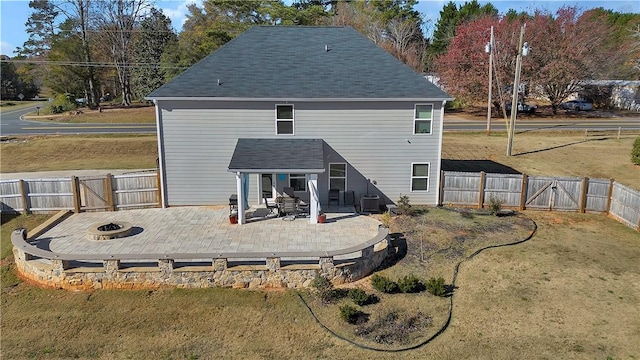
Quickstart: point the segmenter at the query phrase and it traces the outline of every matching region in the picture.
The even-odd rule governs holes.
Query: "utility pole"
[[[518,94],[520,78],[520,74],[523,52],[523,39],[526,27],[526,23],[522,25],[521,30],[519,41],[518,52],[516,62],[515,77],[513,87],[513,92],[511,108],[511,114],[508,133],[507,156],[512,156],[513,139],[515,134],[515,125],[516,117],[518,109]],[[527,51],[528,53],[528,46]]]
[[[491,126],[491,119],[492,97],[492,75],[493,59],[494,37],[494,28],[495,27],[491,26],[490,42],[487,45],[485,49],[486,53],[488,49],[489,55],[489,79],[488,96],[487,115],[487,119],[486,136],[490,136]]]

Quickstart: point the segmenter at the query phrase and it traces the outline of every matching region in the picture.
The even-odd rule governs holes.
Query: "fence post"
[[[438,206],[442,206],[443,202],[444,190],[444,184],[445,174],[444,170],[441,170],[440,175],[439,189],[439,193]]]
[[[162,208],[162,188],[161,183],[160,168],[158,168],[157,171],[156,181],[157,183],[157,187],[158,193],[157,191],[158,197],[157,195],[158,207],[161,208]]]
[[[521,211],[525,210],[528,188],[528,177],[524,172],[522,175],[521,191],[520,202],[519,210]]]
[[[608,192],[606,209],[606,213],[609,214],[610,212],[614,184],[614,179],[610,179],[610,183]]]
[[[114,200],[113,191],[113,178],[112,174],[108,173],[104,181],[105,191],[105,195],[107,203],[107,209],[110,211],[115,211],[116,209],[116,205]]]
[[[79,180],[77,176],[71,176],[71,186],[73,197],[74,214],[75,213],[79,213],[81,209],[81,198]]]
[[[23,214],[28,214],[30,213],[28,201],[28,195],[26,187],[26,184],[23,179],[19,179],[19,185],[21,194],[21,198],[23,206]]]
[[[582,186],[580,199],[579,210],[580,213],[585,213],[586,209],[587,196],[588,190],[588,182],[589,178],[585,176],[582,180]]]
[[[479,192],[478,201],[478,208],[483,208],[485,187],[486,173],[483,171],[481,171],[480,176]]]

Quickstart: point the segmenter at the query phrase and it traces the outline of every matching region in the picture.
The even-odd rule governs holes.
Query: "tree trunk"
[[[79,20],[81,27],[81,38],[85,64],[91,64],[91,55],[87,37],[88,17],[89,0],[77,0]],[[97,94],[95,86],[95,76],[93,67],[89,65],[87,78],[89,90],[88,88],[89,97],[87,105],[93,107],[97,106]]]

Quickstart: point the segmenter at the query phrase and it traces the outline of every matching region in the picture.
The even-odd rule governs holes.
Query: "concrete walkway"
[[[289,252],[338,250],[357,245],[373,238],[377,235],[379,222],[372,217],[351,212],[328,212],[326,224],[310,224],[307,219],[301,218],[289,221],[278,218],[255,218],[243,225],[233,225],[229,223],[227,208],[195,207],[176,207],[164,209],[145,209],[110,212],[90,212],[74,214],[37,238],[33,245],[59,253],[70,254],[102,254],[107,255],[130,254],[186,253],[251,252]],[[107,240],[88,240],[87,230],[90,226],[97,223],[105,224],[120,221],[131,223],[134,227],[133,235],[123,238]]]

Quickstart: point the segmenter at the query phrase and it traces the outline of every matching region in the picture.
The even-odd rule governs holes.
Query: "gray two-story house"
[[[241,211],[249,204],[262,203],[262,199],[275,197],[288,187],[310,203],[311,222],[315,222],[315,216],[328,201],[329,188],[339,195],[339,202],[357,202],[362,194],[377,194],[384,203],[392,203],[407,194],[413,204],[437,204],[438,197],[444,105],[451,97],[350,27],[312,27],[256,26],[245,32],[149,95],[155,103],[163,206],[226,204],[231,194],[237,194],[240,211],[240,223],[245,222]]]

